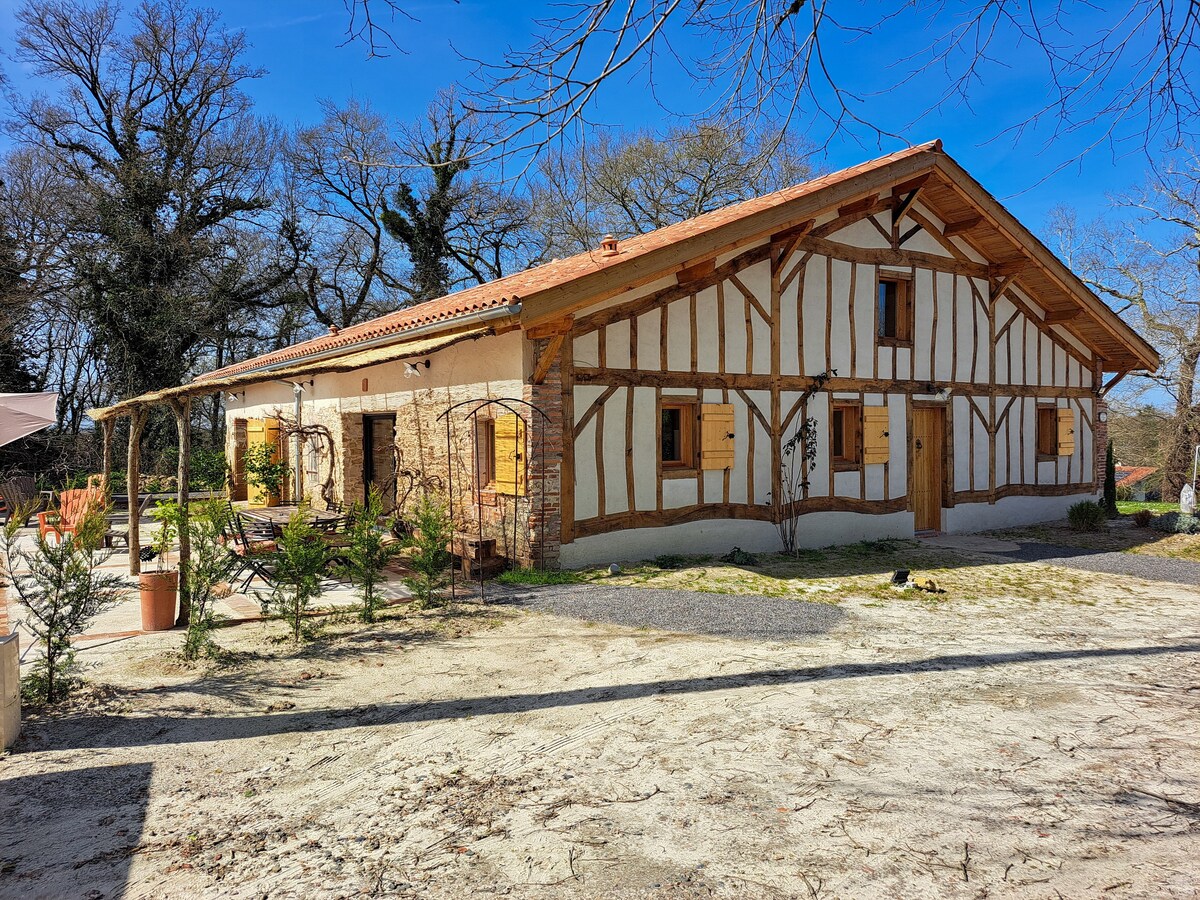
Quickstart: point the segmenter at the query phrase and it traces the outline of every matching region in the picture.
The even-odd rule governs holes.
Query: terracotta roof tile
[[[814,193],[835,184],[915,155],[942,149],[939,140],[903,150],[760,197],[742,202],[644,234],[621,240],[618,255],[604,258],[597,249],[552,262],[446,296],[393,312],[366,322],[306,341],[198,376],[198,380],[227,376],[289,361],[394,334],[398,335],[422,326],[451,321],[472,314],[510,305],[544,290],[562,285],[588,274],[610,267],[622,265],[645,254]]]
[[[1139,467],[1119,465],[1115,467],[1115,475],[1117,484],[1127,487],[1140,482],[1159,471],[1157,467],[1143,466]]]

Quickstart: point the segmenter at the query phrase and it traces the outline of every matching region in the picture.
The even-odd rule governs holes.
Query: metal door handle
[[[915,440],[915,448],[918,450],[922,449],[922,443],[920,439],[919,438]]]

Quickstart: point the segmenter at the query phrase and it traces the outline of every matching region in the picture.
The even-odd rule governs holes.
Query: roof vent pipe
[[[618,241],[611,233],[605,234],[601,242],[601,257],[611,257],[619,255]]]

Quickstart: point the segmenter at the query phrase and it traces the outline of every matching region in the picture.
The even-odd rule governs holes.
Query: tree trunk
[[[140,498],[140,448],[142,433],[146,420],[146,410],[139,407],[132,410],[130,417],[127,463],[127,492],[129,499],[129,519],[128,536],[129,558],[129,574],[134,575],[140,574],[140,527],[139,520]]]
[[[179,599],[179,614],[175,624],[179,627],[187,627],[190,616],[190,602],[188,568],[190,560],[189,509],[191,406],[190,397],[170,403],[175,414],[178,437],[177,499],[180,508],[179,523],[179,577],[178,581]]]
[[[1181,356],[1176,377],[1176,404],[1168,451],[1165,455],[1165,469],[1162,485],[1163,501],[1176,502],[1183,485],[1191,482],[1194,449],[1200,436],[1197,427],[1200,416],[1194,402],[1194,392],[1198,363],[1200,359],[1200,321],[1197,321],[1196,338],[1187,346]],[[1200,320],[1200,307],[1196,316]]]

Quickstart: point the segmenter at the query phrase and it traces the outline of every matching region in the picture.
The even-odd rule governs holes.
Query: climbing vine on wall
[[[799,518],[796,514],[796,504],[804,498],[809,484],[808,476],[815,470],[818,447],[817,419],[807,415],[808,402],[816,394],[822,391],[829,378],[837,375],[836,370],[824,372],[814,378],[813,382],[802,394],[798,401],[802,419],[795,432],[782,446],[780,488],[779,495],[772,498],[774,502],[775,521],[785,552],[794,554],[797,548]]]

